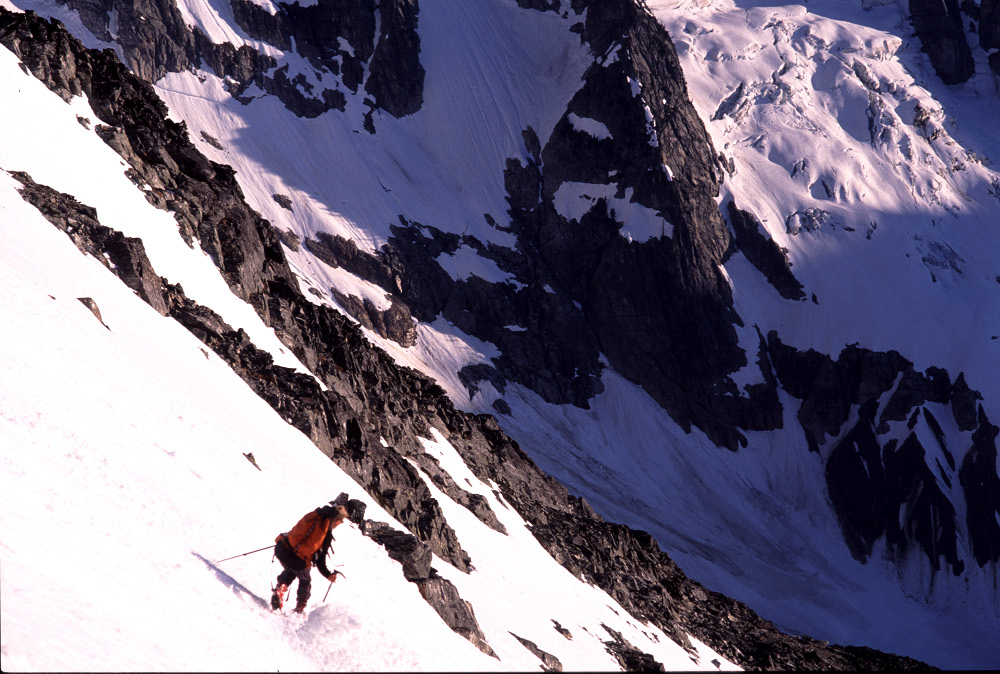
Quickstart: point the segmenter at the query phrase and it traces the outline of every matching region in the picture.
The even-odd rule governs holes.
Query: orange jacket
[[[288,541],[289,545],[298,557],[304,560],[309,560],[319,549],[330,528],[330,520],[321,516],[317,510],[307,514],[288,532]]]
[[[318,509],[307,514],[286,534],[279,535],[275,541],[285,539],[290,547],[297,557],[309,562],[313,556],[323,545],[328,533],[342,522],[323,516]]]

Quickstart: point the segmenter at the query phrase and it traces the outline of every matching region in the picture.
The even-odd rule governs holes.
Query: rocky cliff
[[[978,18],[979,25],[978,29],[980,42],[980,46],[987,50],[1000,49],[1000,3],[996,0],[982,0],[979,7]]]
[[[120,44],[129,68],[145,81],[154,82],[167,73],[192,69],[203,59],[219,77],[228,79],[231,94],[239,101],[251,86],[276,96],[297,115],[311,118],[332,109],[344,110],[347,96],[366,92],[365,103],[370,113],[381,109],[396,117],[413,113],[421,106],[424,71],[419,61],[419,38],[416,31],[417,9],[416,0],[322,0],[309,7],[278,2],[278,12],[273,15],[249,0],[235,0],[230,4],[235,21],[251,37],[260,41],[236,48],[229,42],[217,42],[197,27],[189,28],[172,0],[142,0],[138,2],[116,2],[112,0],[65,0],[64,4],[78,11],[85,26],[99,39]],[[290,62],[281,64],[266,50],[265,45],[301,55],[311,67],[292,71]]]
[[[588,406],[587,401],[602,390],[600,354],[619,372],[642,386],[686,428],[697,426],[719,444],[734,450],[747,441],[739,429],[775,428],[779,411],[773,396],[763,390],[742,398],[731,389],[726,376],[748,363],[732,325],[742,323],[732,308],[731,290],[720,270],[721,263],[740,246],[790,298],[801,299],[801,289],[780,252],[761,236],[752,216],[732,207],[739,234],[735,240],[715,201],[724,170],[686,93],[683,74],[665,29],[633,2],[573,3],[573,11],[587,18],[573,27],[596,57],[544,147],[533,128],[522,130],[528,162],[508,159],[505,174],[511,232],[518,238],[515,248],[488,246],[474,237],[444,233],[429,223],[408,222],[403,215],[388,244],[374,256],[360,253],[347,242],[328,239],[307,243],[336,263],[378,285],[411,309],[417,319],[430,321],[440,314],[467,333],[496,345],[501,353],[491,367],[468,368],[463,377],[471,391],[487,379],[501,391],[508,380],[525,385],[550,402]],[[488,283],[477,277],[453,281],[434,260],[443,253],[452,253],[466,245],[516,279],[518,285]],[[643,210],[656,231],[632,234],[625,226],[624,208]],[[566,212],[565,194],[591,199],[592,205],[581,213]],[[580,126],[595,123],[607,133],[598,138]],[[576,194],[582,184],[596,196]],[[513,332],[504,327],[513,324],[526,329]]]
[[[961,374],[953,382],[946,371],[935,367],[920,373],[897,352],[880,353],[849,346],[835,359],[813,351],[801,352],[785,346],[774,332],[768,334],[768,352],[777,379],[786,392],[803,401],[797,415],[811,450],[817,451],[828,436],[839,438],[828,451],[825,473],[829,495],[853,556],[866,562],[876,541],[884,540],[902,565],[910,548],[922,550],[935,571],[947,567],[954,576],[961,575],[967,562],[958,551],[959,515],[943,488],[960,481],[968,508],[965,521],[976,563],[996,562],[1000,528],[992,514],[1000,501],[1000,483],[987,461],[996,455],[996,427],[990,423],[979,401],[983,397],[969,388]],[[969,432],[967,447],[950,447],[940,423],[928,406],[933,403],[945,407],[961,430]],[[965,458],[959,466],[954,457],[961,449]]]
[[[175,211],[180,231],[191,241],[197,239],[214,260],[235,294],[249,302],[316,378],[277,366],[240,331],[231,330],[210,308],[197,305],[154,273],[140,243],[100,226],[94,210],[15,172],[25,198],[72,237],[79,247],[102,261],[145,300],[186,327],[232,366],[248,385],[366,488],[370,497],[388,510],[434,553],[464,572],[475,567],[407,458],[424,468],[444,491],[490,526],[498,526],[485,503],[460,489],[416,441],[436,428],[448,438],[478,477],[495,482],[504,496],[532,526],[536,537],[563,565],[608,591],[639,618],[651,620],[683,643],[685,631],[747,667],[832,668],[910,667],[919,663],[865,649],[844,648],[782,634],[743,605],[708,591],[684,576],[649,536],[605,521],[538,468],[490,416],[458,412],[439,386],[416,372],[400,367],[365,339],[359,329],[334,310],[310,303],[297,288],[275,230],[246,204],[230,168],[209,161],[193,147],[183,125],[171,121],[150,86],[130,73],[110,51],[86,50],[57,23],[0,9],[0,43],[17,55],[27,69],[65,99],[84,93],[100,120],[99,134],[131,164],[130,174],[154,204]],[[976,448],[962,482],[972,484],[986,513],[997,485],[974,471],[989,461],[996,431],[980,413],[975,425]],[[714,229],[684,236],[701,240],[705,255],[723,255],[728,244],[719,219],[702,206]],[[621,643],[609,643],[625,666],[651,668],[653,664]],[[963,423],[969,425],[968,406],[976,395],[955,382],[945,393],[960,404]],[[677,265],[678,275],[714,287],[720,280]],[[462,600],[446,588],[431,583],[424,597],[450,597],[457,612]],[[795,382],[805,398],[811,382],[776,366],[776,377]],[[725,297],[700,319],[710,324],[728,315]],[[427,556],[419,552],[412,581],[432,581],[435,575],[417,562]],[[795,359],[770,335],[760,348]],[[476,632],[458,619],[452,627],[476,643]],[[940,397],[940,378],[929,375],[939,385],[915,389]],[[398,551],[373,523],[370,535]],[[695,222],[671,211],[682,227],[695,228]],[[822,372],[823,356],[805,356]],[[898,405],[910,410],[919,394]],[[716,348],[726,351],[724,330]]]
[[[966,37],[958,0],[909,0],[909,8],[914,29],[921,41],[923,50],[927,53],[938,76],[947,84],[956,84],[969,80],[975,69],[972,53]]]
[[[988,59],[989,65],[995,73],[1000,74],[1000,51],[995,51],[1000,49],[1000,2],[996,0],[982,0],[977,13],[980,46],[987,51],[992,51]]]
[[[822,453],[829,498],[854,557],[867,561],[875,544],[884,540],[902,564],[908,550],[921,550],[930,569],[961,574],[966,564],[956,544],[965,530],[978,565],[996,561],[1000,529],[994,520],[1000,480],[986,457],[995,449],[987,413],[968,404],[980,394],[962,390],[963,374],[934,369],[914,374],[902,355],[797,352],[775,335],[760,335],[752,355],[738,344],[735,327],[744,325],[720,266],[738,251],[747,257],[787,302],[807,299],[782,250],[765,233],[755,217],[730,200],[721,211],[715,200],[730,166],[716,153],[690,101],[670,35],[644,8],[630,0],[569,2],[519,2],[526,12],[557,13],[571,19],[563,39],[584,43],[592,60],[545,143],[531,127],[522,130],[523,158],[509,158],[503,170],[509,223],[483,216],[489,226],[514,236],[517,244],[506,248],[400,215],[385,246],[373,253],[363,252],[350,240],[322,233],[302,244],[319,259],[382,287],[392,303],[387,312],[343,294],[340,303],[363,324],[407,347],[415,341],[411,318],[429,322],[441,316],[466,333],[496,346],[501,355],[458,373],[471,394],[487,381],[502,394],[511,381],[529,388],[549,402],[584,407],[601,391],[604,363],[642,387],[686,430],[699,429],[718,445],[734,452],[747,444],[747,433],[783,427],[782,392],[801,401],[802,450]],[[405,115],[420,108],[423,75],[419,59],[418,6],[411,2],[325,0],[312,7],[279,4],[274,15],[245,0],[233,2],[234,19],[262,48],[214,43],[196,28],[187,29],[170,0],[133,5],[134,16],[119,12],[115,37],[108,32],[111,4],[70,2],[94,34],[117,38],[132,70],[146,80],[189,67],[200,57],[231,80],[231,93],[242,100],[252,85],[273,93],[298,115],[338,114],[349,96],[368,94],[364,128],[374,133],[374,109]],[[263,313],[313,371],[329,368],[321,345],[344,339],[323,311],[291,302],[296,284],[280,260],[280,241],[243,206],[230,168],[210,163],[181,141],[182,127],[163,126],[176,148],[164,154],[143,134],[121,132],[121,113],[108,109],[110,125],[100,133],[141,173],[158,204],[177,212],[183,233],[210,252],[235,289]],[[915,28],[944,82],[959,82],[971,74],[971,57],[956,2],[922,3],[910,2]],[[436,260],[465,246],[495,265],[513,281],[492,284],[476,276],[455,280]],[[960,447],[922,445],[916,436],[941,438],[926,402],[948,408],[963,434]],[[377,428],[394,443],[407,435],[365,418],[354,422],[347,447],[366,447]],[[313,70],[293,75],[266,55],[263,45],[297,50]],[[82,90],[72,66],[61,64],[42,75],[72,94]],[[314,439],[328,452],[326,410],[309,423]],[[759,372],[760,382],[739,389],[730,375],[748,365]],[[969,460],[985,473],[975,479],[952,459],[972,446]],[[873,419],[871,407],[892,401],[892,419]],[[981,6],[980,23],[989,35],[995,4]],[[156,102],[139,114],[145,125],[163,114]],[[958,499],[936,485],[934,476],[961,489]],[[888,422],[906,419],[912,433],[901,436]],[[888,515],[905,503],[908,514],[903,524]],[[936,382],[904,396],[915,380]],[[493,404],[498,414],[509,410],[502,397]],[[177,168],[197,179],[171,179]]]
[[[378,285],[421,321],[443,316],[465,332],[496,345],[501,353],[492,364],[466,367],[461,379],[473,394],[486,380],[502,393],[508,381],[528,386],[548,401],[582,406],[601,390],[601,353],[615,370],[640,385],[686,429],[697,427],[719,445],[734,451],[747,443],[745,431],[777,429],[784,425],[779,392],[804,401],[797,417],[803,433],[803,451],[822,452],[829,495],[853,555],[866,562],[876,541],[886,541],[902,565],[910,549],[922,550],[932,570],[947,566],[958,576],[965,566],[956,544],[966,528],[974,550],[994,550],[998,536],[990,507],[966,510],[935,483],[960,484],[966,503],[995,503],[996,470],[981,461],[977,464],[989,474],[979,484],[961,480],[954,456],[981,442],[972,437],[992,422],[969,401],[982,397],[964,385],[964,377],[937,368],[918,374],[900,354],[844,352],[841,356],[794,352],[775,335],[761,336],[756,354],[746,354],[737,344],[734,325],[743,325],[733,306],[730,287],[719,272],[722,263],[739,250],[787,301],[807,299],[783,252],[765,235],[754,215],[727,203],[728,223],[713,200],[728,167],[717,157],[689,101],[669,35],[646,13],[631,2],[573,3],[583,20],[573,27],[595,58],[544,147],[531,127],[522,132],[527,161],[509,159],[505,175],[514,248],[502,248],[402,218],[388,244],[374,255],[361,252],[348,241],[325,235],[306,244],[322,258]],[[477,277],[454,281],[434,260],[466,245],[513,277],[519,285],[491,284]],[[961,447],[945,447],[926,402],[946,406],[964,433]],[[639,241],[616,210],[637,205],[656,217],[662,229]],[[761,382],[739,390],[728,375],[752,361],[760,371]],[[582,185],[590,207],[570,214],[564,200]],[[913,431],[917,424],[938,439],[934,448],[923,447]],[[909,435],[894,437],[888,421],[909,420]],[[872,405],[892,402],[880,423],[870,418]],[[532,11],[555,11],[545,3],[522,4]],[[905,505],[906,522],[888,517]],[[846,426],[851,413],[862,417],[851,430]],[[869,449],[857,443],[864,427]],[[494,404],[499,413],[506,412],[502,398]]]

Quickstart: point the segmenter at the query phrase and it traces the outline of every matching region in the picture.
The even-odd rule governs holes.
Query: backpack
[[[307,561],[319,550],[330,528],[330,520],[322,516],[318,509],[305,515],[289,532],[287,538],[289,546],[298,557]]]

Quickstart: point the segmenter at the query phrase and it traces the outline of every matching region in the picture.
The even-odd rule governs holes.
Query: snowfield
[[[511,535],[498,535],[442,493],[434,493],[477,568],[467,576],[438,559],[433,565],[471,602],[497,659],[486,655],[448,628],[383,550],[351,524],[337,529],[332,562],[346,575],[332,587],[318,578],[305,616],[274,614],[268,606],[271,584],[280,569],[265,551],[222,562],[214,561],[269,545],[303,514],[345,492],[368,503],[366,516],[402,528],[348,477],[256,395],[222,361],[173,320],[162,317],[22,200],[8,171],[20,170],[97,208],[101,222],[143,236],[151,259],[163,264],[161,273],[187,289],[224,283],[198,262],[204,255],[186,248],[168,216],[149,205],[125,177],[121,160],[75,119],[89,110],[81,98],[68,105],[20,70],[13,53],[0,51],[0,128],[20,130],[0,145],[0,235],[4,242],[0,281],[0,523],[2,562],[2,664],[4,671],[341,671],[531,671],[541,663],[510,632],[532,641],[573,670],[616,670],[619,663],[604,649],[608,626],[672,669],[734,667],[703,645],[690,655],[658,629],[635,620],[603,592],[574,578],[541,549],[516,513],[467,470],[443,437],[426,439],[428,450],[487,499]],[[235,323],[245,317],[233,298],[205,294],[200,298]],[[281,358],[276,339],[260,324],[253,338]],[[59,163],[36,150],[39,137],[58,143]],[[78,298],[96,301],[100,321]],[[573,640],[561,636],[553,621],[570,630]]]
[[[739,312],[766,330],[778,329],[784,342],[834,355],[850,342],[877,351],[897,350],[921,371],[933,365],[962,373],[993,407],[1000,390],[994,373],[1000,370],[1000,310],[1000,285],[996,281],[997,236],[1000,231],[1000,142],[996,119],[1000,82],[986,64],[986,51],[975,48],[977,73],[966,84],[949,87],[940,83],[914,35],[903,0],[812,0],[806,4],[782,4],[752,0],[652,0],[650,10],[669,30],[683,65],[690,95],[718,150],[733,161],[735,171],[727,177],[723,199],[734,198],[738,206],[755,214],[772,239],[788,250],[794,274],[818,303],[781,301],[773,292],[750,292],[746,265],[729,265]],[[954,338],[941,339],[943,329]]]
[[[316,582],[306,618],[273,615],[264,604],[277,571],[265,552],[219,564],[212,561],[266,545],[305,513],[344,492],[368,502],[368,518],[391,521],[356,484],[258,398],[192,335],[148,307],[21,200],[7,172],[18,170],[97,209],[101,223],[143,239],[155,270],[246,332],[281,365],[303,369],[248,306],[233,297],[205,254],[185,247],[169,214],[153,209],[125,176],[123,161],[75,117],[96,119],[83,98],[66,104],[20,70],[15,55],[0,48],[0,523],[3,670],[534,670],[540,663],[509,632],[558,657],[566,670],[618,669],[603,647],[607,625],[672,669],[733,667],[701,645],[695,661],[658,630],[632,619],[605,594],[573,578],[550,558],[488,486],[469,478],[511,532],[501,537],[431,487],[477,569],[466,576],[438,559],[434,565],[472,605],[498,661],[449,630],[380,548],[353,527],[338,528],[335,559],[346,575],[321,602],[327,583]],[[964,85],[940,83],[909,24],[905,0],[816,0],[786,4],[755,0],[648,0],[649,9],[670,32],[684,69],[689,94],[716,147],[731,163],[719,200],[752,212],[787,255],[808,299],[784,301],[740,252],[726,263],[745,349],[756,352],[757,331],[777,330],[784,344],[837,356],[846,345],[898,352],[920,371],[933,366],[964,374],[994,424],[1000,423],[1000,132],[1000,80],[987,68],[985,51],[972,43],[978,73]],[[868,565],[851,558],[826,494],[822,456],[808,452],[793,422],[800,402],[783,394],[785,430],[749,434],[749,447],[730,454],[696,431],[686,433],[638,387],[608,368],[589,410],[546,404],[534,393],[511,383],[502,396],[512,411],[497,421],[535,461],[606,518],[649,532],[691,578],[742,601],[787,632],[904,654],[940,667],[993,669],[1000,664],[998,568],[968,563],[962,578],[929,573],[925,557],[899,568],[877,547]],[[400,217],[495,245],[513,246],[513,236],[486,222],[509,223],[502,172],[507,158],[527,160],[521,130],[534,127],[543,146],[594,56],[561,36],[577,18],[521,10],[514,0],[425,0],[420,6],[421,61],[427,73],[422,110],[400,120],[376,112],[377,135],[363,132],[363,93],[347,99],[347,110],[301,120],[260,90],[248,106],[233,100],[211,69],[166,75],[154,87],[206,157],[233,166],[248,203],[277,227],[302,238],[331,233],[372,252],[384,243]],[[366,333],[399,362],[434,376],[461,409],[488,413],[501,394],[486,381],[472,398],[455,373],[500,355],[496,346],[466,335],[441,317],[417,326],[418,344],[408,349]],[[323,263],[304,247],[286,252],[309,298],[335,306],[330,287],[388,306],[383,290]],[[186,18],[216,41],[255,44],[234,23],[226,1],[176,0]],[[670,222],[626,198],[612,204],[633,240],[673,235]],[[438,261],[451,277],[516,282],[465,245]],[[88,47],[104,48],[73,12],[50,0],[0,0],[0,5],[60,18]],[[606,186],[566,182],[555,196],[558,212],[573,218],[609,192]],[[426,445],[457,480],[467,472],[447,442],[433,437]],[[280,63],[313,77],[302,57],[265,47]],[[949,414],[936,414],[952,447],[967,447]],[[608,130],[597,121],[573,116],[573,127],[602,139]],[[731,374],[740,389],[761,380],[757,367]],[[106,328],[76,298],[94,298]],[[553,628],[553,619],[573,633],[569,642]]]

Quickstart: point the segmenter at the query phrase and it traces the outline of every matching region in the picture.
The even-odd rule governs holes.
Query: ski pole
[[[245,556],[268,549],[274,548],[274,544],[252,551],[230,557],[218,561],[215,563],[220,563],[226,561],[239,557]]]

